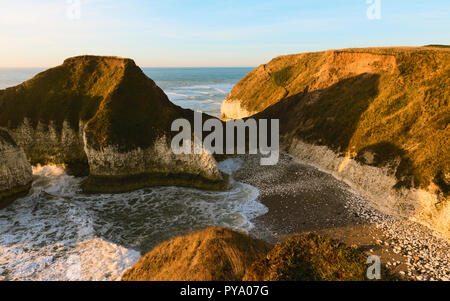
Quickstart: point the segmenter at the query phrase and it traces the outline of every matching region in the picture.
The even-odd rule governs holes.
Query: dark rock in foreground
[[[211,228],[192,234],[178,237],[162,243],[140,259],[137,263],[122,276],[122,281],[239,281],[245,273],[245,269],[251,265],[254,261],[263,257],[270,250],[270,245],[241,233],[223,228]]]
[[[306,234],[304,235],[295,235],[289,238],[285,241],[277,245],[267,254],[266,258],[260,260],[254,263],[247,271],[243,279],[245,281],[362,281],[367,280],[366,273],[368,266],[366,263],[367,257],[365,254],[357,249],[348,247],[338,242],[313,234]]]
[[[228,183],[226,177],[222,175],[213,157],[205,153],[201,155],[173,155],[170,146],[171,139],[175,133],[170,132],[173,120],[180,118],[193,120],[193,112],[172,104],[164,93],[152,80],[145,76],[141,69],[130,59],[110,57],[82,56],[67,59],[64,64],[41,73],[21,85],[3,90],[0,94],[0,126],[7,127],[19,145],[23,147],[32,164],[64,163],[70,173],[77,175],[90,175],[82,186],[86,192],[123,192],[148,186],[171,185],[184,186],[215,190],[227,188]]]
[[[367,271],[370,265],[366,264],[368,256],[359,249],[352,248],[333,240],[313,234],[295,235],[278,244],[274,247],[264,242],[247,235],[224,228],[210,228],[199,232],[183,236],[164,242],[145,255],[131,268],[122,275],[122,281],[272,281],[367,281]],[[393,280],[394,278],[386,268],[382,266],[381,271],[382,280]]]
[[[10,135],[4,130],[0,129],[0,209],[5,207],[14,200],[27,194],[31,186],[32,178],[32,172],[30,164],[28,162],[23,149],[18,146]]]

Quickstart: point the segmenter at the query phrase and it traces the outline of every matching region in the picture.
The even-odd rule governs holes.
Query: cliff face
[[[331,173],[367,195],[378,208],[422,222],[449,236],[450,222],[449,187],[450,181],[450,155],[448,148],[450,141],[450,90],[450,51],[444,48],[419,47],[415,48],[384,48],[336,50],[279,57],[253,71],[232,90],[223,107],[223,116],[238,118],[257,113],[256,118],[280,118],[281,146],[299,160]],[[227,110],[227,104],[234,104],[237,114]]]
[[[23,149],[18,146],[10,135],[4,130],[0,129],[0,209],[6,206],[17,198],[26,195],[31,186],[32,176],[32,172],[30,164],[28,162]]]
[[[138,68],[132,60],[113,57],[82,56],[67,59],[64,64],[41,73],[21,85],[4,90],[0,97],[0,125],[8,128],[19,145],[23,147],[32,164],[63,163],[67,165],[69,171],[77,175],[89,175],[83,186],[87,192],[121,192],[146,186],[167,184],[212,189],[222,189],[227,185],[213,157],[209,155],[176,156],[171,154],[170,143],[173,134],[170,130],[172,121],[179,118],[193,119],[193,112],[181,108],[171,103],[162,90]]]
[[[277,57],[268,63],[260,66],[252,71],[233,88],[222,105],[222,116],[231,119],[244,118],[260,112],[283,99],[301,93],[307,88],[309,92],[319,91],[329,87],[345,79],[362,74],[390,74],[393,78],[409,76],[412,80],[427,81],[428,76],[422,79],[420,75],[423,70],[433,71],[433,66],[439,65],[440,61],[448,56],[449,49],[423,47],[421,48],[378,48],[356,49],[333,50],[321,52],[296,54]],[[438,61],[432,62],[435,57]],[[424,63],[429,65],[423,67]]]

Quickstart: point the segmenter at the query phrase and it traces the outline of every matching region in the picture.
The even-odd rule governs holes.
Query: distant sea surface
[[[191,109],[219,117],[221,103],[234,85],[249,73],[254,68],[248,67],[211,67],[207,68],[142,68],[145,74],[156,82],[166,93],[171,101],[182,107]],[[46,70],[41,68],[0,68],[0,89],[15,86],[31,78],[40,72]]]

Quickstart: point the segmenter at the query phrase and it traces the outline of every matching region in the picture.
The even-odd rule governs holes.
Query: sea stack
[[[399,48],[374,48],[348,49],[280,56],[254,70],[235,86],[222,106],[222,115],[226,118],[244,118],[252,115],[256,118],[274,118],[280,120],[280,141],[282,148],[299,161],[311,165],[336,176],[367,196],[374,206],[383,212],[409,218],[424,224],[450,237],[450,155],[448,149],[450,142],[450,89],[450,52],[449,48],[425,47],[403,47]]]
[[[16,143],[6,130],[0,129],[0,209],[5,207],[16,199],[27,194],[31,186],[32,178],[32,170],[30,165],[22,148],[16,144]]]
[[[18,144],[23,147],[32,164],[62,163],[66,165],[70,173],[81,176],[89,175],[82,185],[86,192],[98,193],[107,192],[123,192],[148,186],[171,185],[217,190],[226,188],[228,184],[226,177],[219,171],[217,163],[211,155],[204,153],[200,155],[174,155],[170,147],[171,139],[175,133],[171,133],[171,124],[176,119],[183,118],[193,120],[193,112],[179,107],[171,103],[163,91],[130,59],[114,57],[81,56],[65,60],[62,65],[43,72],[23,84],[1,91],[0,96],[0,126],[6,127]]]

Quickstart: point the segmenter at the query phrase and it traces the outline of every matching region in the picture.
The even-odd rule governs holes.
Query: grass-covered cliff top
[[[270,245],[262,241],[257,240],[246,235],[224,228],[212,228],[173,239],[162,243],[140,259],[137,263],[122,276],[122,281],[238,281],[242,279],[246,269],[255,261],[263,257],[270,249]]]
[[[337,241],[311,233],[293,235],[282,242],[276,245],[264,258],[257,261],[247,270],[243,280],[246,281],[367,281],[367,271],[369,266],[367,262],[368,255],[358,249],[346,246],[346,245]],[[396,278],[385,267],[381,267],[381,280],[395,280]]]
[[[56,126],[61,126],[64,120],[69,121],[72,127],[77,128],[79,120],[86,121],[93,117],[101,102],[115,87],[120,81],[123,76],[126,64],[133,64],[132,60],[106,57],[83,56],[67,59],[64,64],[40,73],[31,79],[17,86],[6,89],[0,99],[0,125],[15,127],[21,124],[26,117],[35,125],[40,121],[44,123],[55,122]]]
[[[368,256],[359,249],[349,247],[334,240],[313,234],[295,235],[278,244],[274,247],[271,245],[247,235],[224,228],[211,228],[191,234],[184,235],[162,243],[145,255],[131,268],[122,275],[122,281],[270,281],[362,281],[367,280],[366,273],[369,266],[366,262]],[[394,279],[383,266],[382,271],[382,280],[388,280]]]
[[[170,123],[176,117],[181,115],[184,111],[171,103],[163,91],[136,66],[133,60],[115,57],[81,56],[65,60],[62,65],[43,72],[20,85],[3,90],[0,94],[0,126],[15,128],[21,125],[26,117],[34,128],[39,122],[45,125],[53,124],[57,129],[61,129],[64,121],[68,122],[70,127],[78,131],[79,121],[87,123],[86,133],[91,146],[97,148],[109,145],[117,145],[123,150],[151,145],[160,133],[170,129]]]
[[[251,111],[259,112],[287,96],[291,96],[303,91],[307,86],[310,90],[332,85],[337,80],[366,72],[376,73],[395,70],[400,65],[404,67],[411,62],[417,64],[421,62],[413,59],[420,57],[426,57],[430,58],[450,55],[450,49],[438,44],[421,47],[389,47],[367,48],[354,48],[278,56],[269,62],[258,67],[251,72],[233,88],[227,98],[239,101],[243,107]]]
[[[257,68],[235,86],[228,98],[239,100],[244,107],[257,112],[266,109],[259,117],[280,118],[281,132],[287,144],[294,136],[315,144],[325,145],[338,152],[350,155],[367,164],[378,165],[395,164],[395,159],[402,160],[396,172],[398,186],[421,187],[448,193],[450,176],[450,106],[450,49],[435,47],[402,47],[398,48],[371,48],[334,50],[277,57],[267,64]]]

